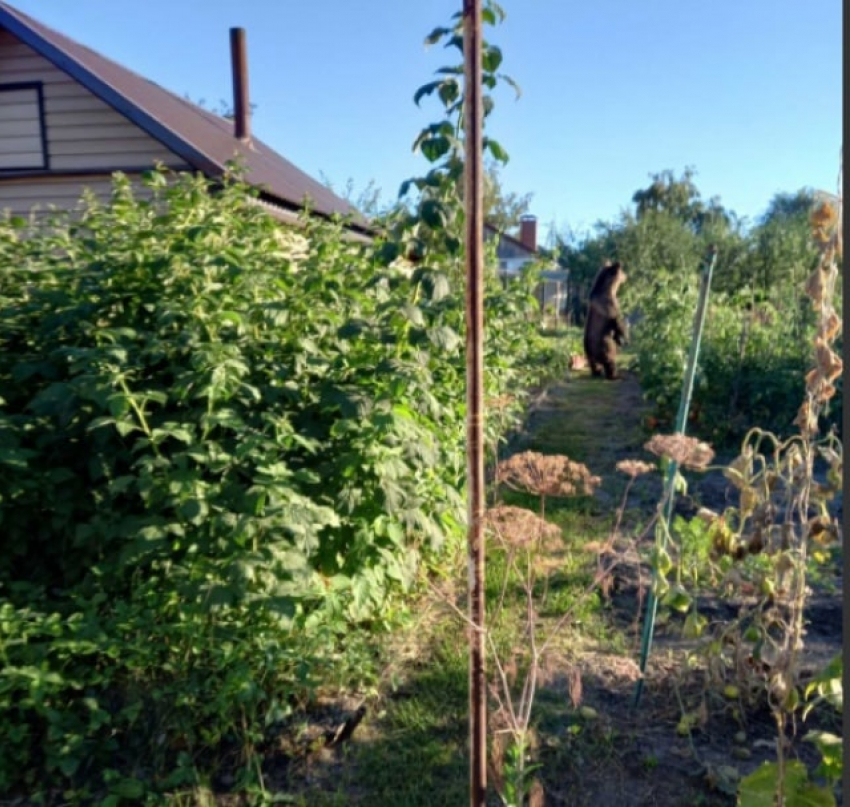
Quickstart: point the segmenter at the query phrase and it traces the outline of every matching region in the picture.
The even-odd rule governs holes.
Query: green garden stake
[[[697,361],[707,306],[712,275],[717,255],[717,246],[711,245],[704,262],[700,282],[700,288],[694,323],[693,334],[675,427],[675,434],[684,434],[690,406]],[[646,614],[642,636],[640,662],[640,676],[637,682],[634,699],[635,707],[639,703],[643,687],[645,670],[653,635],[658,603],[655,594],[655,587],[657,572],[653,570],[653,584],[647,600]],[[665,482],[666,498],[663,515],[664,523],[669,527],[672,512],[674,484],[679,465],[671,459],[668,466]],[[666,548],[666,530],[662,537],[662,549]]]

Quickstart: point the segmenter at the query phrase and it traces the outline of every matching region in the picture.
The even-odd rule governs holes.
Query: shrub
[[[130,798],[144,787],[166,789],[193,783],[224,763],[259,781],[258,751],[265,729],[308,693],[326,661],[344,670],[336,637],[359,624],[373,627],[393,618],[391,594],[412,584],[423,561],[437,564],[464,534],[464,384],[462,298],[439,270],[384,263],[381,250],[346,239],[343,224],[306,222],[300,230],[286,229],[269,217],[238,181],[212,191],[203,179],[153,173],[146,179],[150,200],[136,199],[127,179],[117,178],[109,205],[89,199],[77,221],[58,217],[43,229],[10,218],[0,223],[0,523],[4,550],[0,555],[0,653],[0,718],[3,746],[11,749],[0,762],[0,791],[63,788]],[[489,396],[522,389],[540,372],[528,283],[488,294],[493,368],[486,383]]]
[[[784,305],[767,301],[756,305],[738,295],[711,294],[701,342],[687,429],[720,445],[734,443],[756,424],[780,434],[792,433],[806,369],[811,360],[811,345],[815,328],[811,311],[791,301]],[[655,282],[655,293],[642,298],[640,318],[633,331],[637,365],[644,394],[655,405],[657,418],[672,425],[676,415],[693,333],[693,323],[697,302],[697,280],[661,273]],[[826,427],[837,422],[838,406],[831,409]]]

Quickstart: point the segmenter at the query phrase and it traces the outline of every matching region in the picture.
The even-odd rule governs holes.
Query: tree
[[[494,160],[490,160],[485,167],[484,186],[484,200],[485,218],[487,222],[500,232],[506,232],[518,228],[521,216],[529,212],[532,193],[527,193],[522,195],[512,192],[505,192],[501,180],[499,163]]]
[[[811,241],[809,220],[814,198],[810,190],[802,189],[794,193],[777,193],[771,201],[759,224],[751,233],[750,280],[755,295],[767,297],[777,293],[800,295],[803,281],[814,269],[818,261],[818,251]]]
[[[320,179],[326,187],[346,201],[365,217],[371,219],[382,216],[390,211],[393,206],[382,201],[382,191],[377,185],[373,178],[360,191],[356,190],[354,179],[349,176],[343,188],[337,188],[333,182],[324,172],[320,171]]]
[[[811,188],[804,187],[793,193],[789,192],[780,192],[775,194],[771,200],[766,211],[760,219],[760,225],[766,225],[772,222],[798,222],[807,220],[814,203],[814,193]]]
[[[652,181],[648,187],[636,191],[631,198],[636,210],[622,212],[617,222],[596,224],[596,233],[579,243],[559,239],[559,263],[569,269],[572,289],[577,298],[572,307],[580,322],[582,306],[594,277],[604,262],[615,259],[622,262],[629,280],[621,292],[625,307],[640,308],[645,295],[655,294],[658,278],[665,273],[675,273],[683,277],[694,277],[709,244],[716,244],[729,265],[737,267],[746,251],[741,234],[741,224],[732,212],[725,209],[717,197],[704,201],[694,181],[695,170],[688,166],[679,178],[670,169],[650,175]]]
[[[639,221],[652,212],[657,213],[664,212],[687,224],[698,234],[710,223],[720,222],[729,224],[731,220],[730,215],[721,205],[718,197],[712,197],[707,203],[702,201],[701,195],[693,180],[696,173],[694,167],[686,167],[681,177],[677,180],[670,169],[650,175],[653,181],[649,187],[636,191],[631,200],[636,206],[636,216]]]

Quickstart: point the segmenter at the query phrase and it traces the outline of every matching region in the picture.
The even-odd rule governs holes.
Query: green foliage
[[[843,657],[839,654],[831,660],[821,672],[805,687],[804,694],[806,701],[802,711],[804,721],[812,710],[826,704],[839,714],[843,714]],[[841,782],[843,770],[843,738],[826,731],[811,730],[804,736],[804,740],[813,743],[819,751],[823,760],[813,773],[822,777],[831,785]]]
[[[188,606],[170,589],[167,579],[153,577],[137,586],[128,600],[72,597],[64,614],[50,610],[58,606],[36,590],[25,591],[21,583],[12,587],[18,599],[27,593],[30,604],[16,608],[10,601],[0,605],[0,653],[4,662],[0,677],[0,745],[5,749],[0,764],[0,790],[7,794],[18,790],[33,796],[61,787],[71,802],[84,803],[105,794],[128,798],[149,790],[164,792],[198,784],[215,769],[211,763],[218,758],[229,768],[241,769],[243,784],[257,783],[249,763],[266,727],[285,718],[297,701],[308,696],[322,670],[314,648],[321,647],[318,634],[308,643],[302,633],[283,632],[271,613],[249,616],[240,608]]]
[[[504,756],[504,770],[502,774],[504,781],[504,786],[499,795],[504,807],[522,807],[526,804],[535,784],[534,773],[543,766],[539,763],[534,763],[526,733],[520,733],[506,748]]]
[[[739,786],[738,803],[739,807],[773,807],[776,803],[776,792],[781,781],[784,798],[781,803],[787,807],[830,807],[836,803],[831,792],[810,782],[807,769],[803,763],[797,760],[789,760],[784,767],[784,776],[778,763],[765,763],[750,775],[742,779]]]
[[[751,297],[714,292],[710,297],[693,390],[688,430],[719,445],[738,440],[755,423],[781,434],[789,434],[800,402],[803,378],[811,360],[811,345],[815,329],[813,312],[799,300],[768,302],[753,306]],[[672,424],[678,405],[693,332],[698,282],[695,273],[658,271],[650,288],[641,298],[641,315],[630,333],[644,395],[656,405],[656,417],[664,424]],[[837,422],[834,406],[825,425]]]
[[[630,341],[635,354],[637,372],[640,376],[643,393],[656,407],[660,417],[672,419],[677,411],[682,382],[686,368],[697,298],[697,277],[674,272],[658,271],[650,293],[645,296],[639,320],[630,331]]]
[[[131,202],[127,186],[119,182],[111,209],[89,208],[80,224],[24,248],[38,265],[22,279],[19,261],[8,260],[11,294],[0,324],[5,349],[0,374],[10,383],[3,423],[27,462],[6,471],[3,522],[10,548],[0,568],[9,578],[67,587],[92,583],[121,594],[135,575],[155,572],[190,557],[195,572],[176,582],[183,597],[232,604],[273,598],[278,614],[287,621],[296,615],[296,603],[328,601],[321,574],[350,597],[353,610],[379,601],[385,580],[376,578],[372,592],[351,589],[352,570],[385,563],[407,531],[435,547],[444,532],[441,511],[456,511],[457,457],[443,457],[425,425],[441,415],[421,349],[434,343],[451,356],[450,327],[439,313],[429,323],[423,311],[416,337],[399,344],[414,317],[390,290],[407,282],[387,271],[381,278],[332,228],[311,230],[311,252],[296,263],[276,224],[232,188],[216,199],[196,180],[165,190],[166,216],[154,204]],[[421,507],[424,484],[415,472],[419,459],[441,470],[429,484],[442,505]],[[373,530],[377,516],[389,511],[395,530]],[[393,573],[403,579],[406,560]],[[52,503],[45,522],[44,501]]]
[[[311,695],[317,681],[349,673],[340,645],[355,646],[357,625],[379,628],[395,619],[392,595],[413,585],[422,563],[439,564],[462,538],[465,510],[463,300],[437,266],[412,271],[386,262],[383,243],[367,247],[347,238],[342,223],[305,221],[302,230],[288,230],[266,215],[245,187],[232,181],[212,192],[203,179],[153,173],[146,179],[148,200],[136,199],[127,180],[118,176],[109,205],[89,199],[78,221],[57,219],[39,231],[20,221],[0,221],[0,521],[4,551],[0,555],[0,744],[9,749],[0,762],[0,791],[66,790],[79,800],[135,798],[143,790],[203,786],[221,768],[237,770],[239,785],[261,787],[260,758],[267,731]],[[486,303],[498,318],[487,348],[500,358],[486,380],[489,395],[528,387],[541,373],[527,287],[493,288]]]
[[[451,277],[462,277],[464,145],[464,96],[462,86],[465,65],[461,62],[439,68],[436,72],[438,77],[422,86],[415,92],[413,100],[418,106],[424,98],[436,95],[442,105],[441,119],[424,127],[414,141],[412,150],[420,152],[433,167],[426,175],[405,180],[399,190],[399,199],[415,195],[411,210],[399,210],[390,220],[389,227],[402,255],[416,263],[438,263]],[[502,61],[501,49],[482,40],[482,105],[485,120],[494,108],[493,90],[500,84],[509,84],[519,95],[519,88],[510,76],[498,71]],[[436,27],[425,39],[426,46],[443,42],[444,48],[455,48],[463,55],[463,12],[455,12],[450,27]],[[508,162],[508,154],[501,144],[485,135],[482,147],[492,160],[490,173],[491,189],[499,187],[494,165]],[[496,26],[505,19],[505,11],[493,0],[484,0],[481,16],[485,25]],[[519,210],[527,200],[504,197],[508,214]]]
[[[810,364],[814,319],[810,301],[804,296],[804,284],[818,263],[818,251],[811,237],[809,221],[813,198],[810,190],[775,195],[765,215],[750,229],[715,198],[704,202],[694,181],[695,171],[688,167],[679,178],[670,170],[653,175],[651,185],[633,194],[634,212],[625,211],[617,222],[597,224],[593,236],[560,238],[559,261],[570,270],[572,287],[580,298],[572,303],[578,320],[593,278],[605,260],[621,260],[629,278],[621,292],[622,308],[636,320],[632,335],[642,387],[648,399],[657,405],[656,417],[664,424],[671,424],[677,408],[692,333],[700,260],[710,245],[717,246],[717,259],[693,397],[693,419],[687,429],[721,444],[739,439],[754,424],[787,435],[799,405],[803,375]],[[835,397],[823,426],[840,426],[841,395]]]
[[[699,361],[699,375],[692,398],[700,419],[694,427],[719,444],[739,437],[744,430],[756,424],[780,434],[789,434],[799,405],[804,376],[811,358],[811,345],[814,335],[814,322],[809,310],[791,306],[775,306],[768,303],[756,307],[718,294],[711,304]]]
[[[693,180],[696,173],[694,167],[686,167],[681,177],[677,180],[672,171],[668,170],[650,175],[653,181],[648,188],[636,191],[632,198],[635,205],[637,218],[640,220],[653,213],[665,213],[673,218],[686,224],[696,233],[700,233],[712,222],[729,222],[730,216],[723,208],[717,198],[710,199],[707,204],[702,201],[700,193]]]
[[[495,152],[498,156],[485,164],[483,193],[484,215],[485,221],[501,233],[517,230],[520,225],[520,220],[523,215],[529,212],[532,194],[528,193],[523,195],[505,191],[501,180],[499,164],[507,161],[507,153]],[[492,151],[499,145],[492,141],[488,141]]]

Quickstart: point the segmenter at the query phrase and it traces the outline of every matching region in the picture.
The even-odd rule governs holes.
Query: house
[[[259,202],[281,221],[296,222],[308,199],[311,212],[324,218],[337,214],[353,217],[350,229],[356,234],[368,234],[368,229],[350,205],[252,135],[250,124],[244,30],[231,28],[231,53],[234,81],[234,121],[222,118],[171,92],[35,20],[0,0],[0,209],[26,216],[33,207],[71,209],[78,203],[84,187],[103,197],[109,196],[112,172],[121,171],[132,180],[159,163],[173,170],[199,172],[214,180],[224,175],[230,162],[236,160],[244,167],[246,180],[260,190]]]
[[[532,215],[522,215],[520,222],[520,232],[518,238],[500,232],[493,227],[485,223],[485,240],[498,239],[496,249],[498,261],[498,273],[503,282],[507,282],[518,275],[526,264],[540,261],[542,257],[537,248],[537,218]],[[540,282],[536,294],[542,312],[555,314],[559,317],[565,316],[568,299],[568,271],[554,266],[541,269]]]

